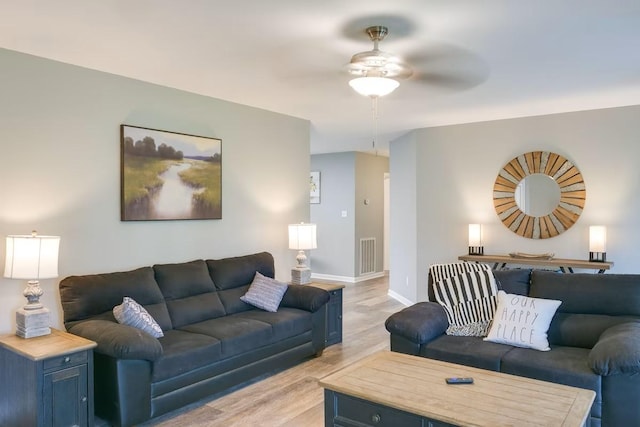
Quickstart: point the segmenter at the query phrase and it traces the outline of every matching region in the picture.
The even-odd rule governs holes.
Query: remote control
[[[460,384],[472,384],[473,382],[473,378],[467,378],[454,377],[450,378],[446,378],[446,383],[449,384],[453,385]]]

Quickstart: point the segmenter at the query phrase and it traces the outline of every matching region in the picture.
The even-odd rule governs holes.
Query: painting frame
[[[321,204],[321,176],[320,171],[310,171],[310,178],[309,182],[310,190],[310,204]]]
[[[222,219],[222,139],[216,138],[156,129],[125,124],[120,124],[120,189],[121,221],[211,220]]]

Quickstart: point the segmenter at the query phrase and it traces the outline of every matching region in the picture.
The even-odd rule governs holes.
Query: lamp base
[[[311,283],[311,270],[308,268],[293,268],[291,271],[291,283],[293,284],[302,285]]]
[[[16,335],[17,335],[23,338],[31,338],[50,334],[49,310],[43,307],[35,310],[25,310],[23,307],[16,312]]]
[[[469,245],[468,250],[469,255],[484,255],[484,247],[482,246],[470,246]]]

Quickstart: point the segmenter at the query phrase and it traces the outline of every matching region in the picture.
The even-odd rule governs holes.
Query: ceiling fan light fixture
[[[361,95],[371,97],[381,97],[389,94],[399,87],[399,82],[393,79],[385,77],[376,77],[369,76],[365,77],[361,77],[355,78],[349,81],[351,88]]]

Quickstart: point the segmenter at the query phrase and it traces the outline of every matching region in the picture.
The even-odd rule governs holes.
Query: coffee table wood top
[[[436,420],[463,426],[582,426],[588,416],[595,397],[595,391],[572,387],[409,355],[387,351],[383,351],[370,356],[320,380],[320,385],[327,389],[400,410]],[[447,385],[444,379],[448,377],[474,377],[474,383],[467,385]]]

